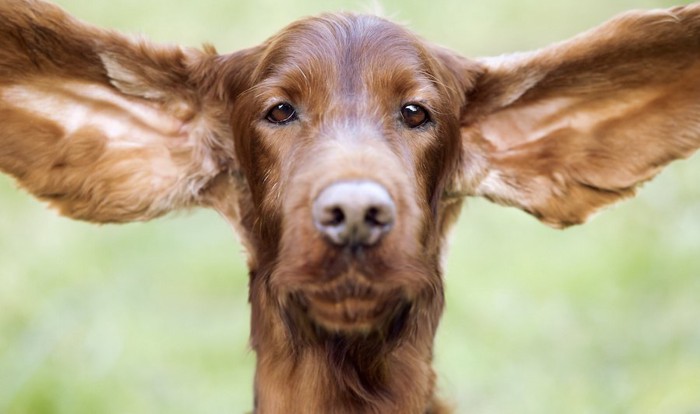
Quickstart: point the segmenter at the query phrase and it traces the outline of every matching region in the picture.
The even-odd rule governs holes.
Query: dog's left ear
[[[553,227],[563,227],[584,222],[590,215],[603,206],[634,195],[637,186],[650,179],[671,161],[690,156],[700,145],[700,4],[667,10],[627,13],[573,39],[535,52],[482,60],[484,72],[468,93],[462,121],[462,133],[464,145],[463,176],[457,190],[467,195],[478,195],[500,204],[519,207]]]

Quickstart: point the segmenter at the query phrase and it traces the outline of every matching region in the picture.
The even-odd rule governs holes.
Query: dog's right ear
[[[21,186],[39,198],[48,202],[69,217],[96,222],[120,222],[152,219],[173,210],[201,205],[212,206],[220,210],[235,197],[232,179],[236,168],[228,109],[230,96],[223,96],[217,78],[224,69],[239,74],[228,82],[242,81],[252,59],[251,52],[245,51],[224,57],[218,56],[211,47],[203,51],[155,45],[145,40],[134,40],[114,32],[95,28],[73,18],[58,7],[39,0],[3,0],[0,4],[0,170],[15,177]],[[234,213],[221,211],[228,216]]]

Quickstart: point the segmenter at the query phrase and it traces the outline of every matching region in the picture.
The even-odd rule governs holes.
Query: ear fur
[[[570,40],[535,52],[481,60],[487,70],[469,94],[463,117],[464,171],[460,191],[464,194],[482,196],[500,204],[519,207],[555,228],[581,223],[602,207],[634,195],[638,186],[653,177],[669,162],[690,156],[700,145],[700,4],[666,10],[627,13]]]
[[[61,213],[73,218],[99,222],[118,222],[152,219],[173,210],[213,203],[207,199],[207,191],[217,176],[236,169],[225,104],[202,79],[217,58],[211,49],[201,51],[156,45],[144,40],[134,40],[116,33],[92,27],[74,19],[56,6],[36,0],[6,0],[0,7],[0,161],[0,170],[14,176],[22,187],[59,209]]]

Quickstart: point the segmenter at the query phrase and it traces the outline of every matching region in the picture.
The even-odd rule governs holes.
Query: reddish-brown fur
[[[297,21],[260,46],[228,55],[219,55],[210,47],[198,50],[159,46],[88,26],[41,0],[6,0],[0,6],[0,170],[14,176],[20,185],[70,217],[97,222],[121,222],[152,219],[175,209],[203,206],[217,209],[238,231],[249,252],[252,345],[257,355],[255,413],[441,413],[450,411],[435,399],[435,376],[431,367],[433,340],[443,307],[441,256],[447,232],[457,217],[464,197],[479,195],[499,203],[519,207],[558,228],[582,222],[600,207],[629,196],[668,162],[691,155],[700,143],[700,6],[627,14],[570,41],[532,53],[494,59],[470,60],[424,41],[400,26],[374,16],[329,15]],[[319,192],[333,183],[357,179],[374,181],[387,190],[396,205],[396,224],[376,245],[351,250],[330,244],[313,225],[311,207]],[[401,107],[409,102],[422,105],[430,114],[430,123],[411,129],[401,118]],[[292,103],[299,118],[281,126],[265,120],[270,107],[281,102]]]

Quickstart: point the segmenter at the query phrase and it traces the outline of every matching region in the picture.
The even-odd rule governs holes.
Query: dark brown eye
[[[267,113],[266,118],[269,122],[276,124],[284,124],[296,119],[296,111],[293,106],[287,103],[280,103],[272,107]]]
[[[428,113],[422,106],[415,104],[407,104],[402,107],[401,112],[402,117],[405,124],[410,128],[416,128],[425,124],[430,121]]]

